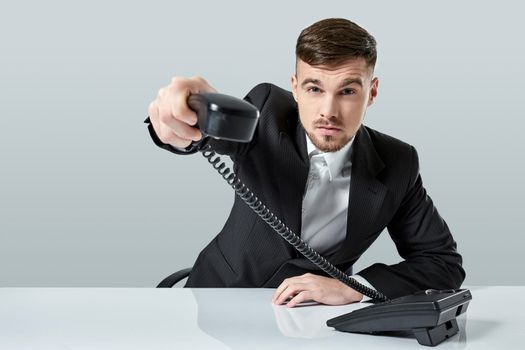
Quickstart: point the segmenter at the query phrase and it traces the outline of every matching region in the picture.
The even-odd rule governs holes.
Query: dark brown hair
[[[360,26],[346,19],[338,18],[329,18],[317,22],[302,30],[298,38],[296,46],[296,58],[300,59],[310,65],[320,65],[335,66],[349,59],[361,57],[365,59],[369,67],[373,70],[377,59],[376,42],[373,36]]]

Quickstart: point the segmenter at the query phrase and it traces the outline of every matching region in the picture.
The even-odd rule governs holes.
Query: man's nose
[[[323,99],[320,109],[320,116],[323,117],[330,119],[338,116],[338,105],[336,100],[335,97],[329,94],[326,94]]]

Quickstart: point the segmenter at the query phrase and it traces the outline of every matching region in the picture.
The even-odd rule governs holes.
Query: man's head
[[[317,148],[325,152],[333,152],[339,150],[351,140],[361,125],[365,115],[366,108],[372,104],[377,94],[378,79],[373,77],[374,68],[377,56],[375,39],[365,30],[353,22],[343,19],[326,19],[315,23],[302,31],[296,44],[296,72],[292,77],[292,88],[294,97],[298,104],[300,120],[308,136]]]

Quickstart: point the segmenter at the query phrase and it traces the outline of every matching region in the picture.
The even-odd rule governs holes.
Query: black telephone
[[[388,334],[392,332],[411,332],[421,345],[434,346],[459,332],[456,317],[465,312],[472,297],[470,290],[428,290],[390,300],[381,293],[362,285],[338,269],[297,236],[268,209],[236,176],[204,140],[209,137],[238,142],[250,142],[257,126],[259,115],[257,108],[245,101],[226,95],[215,93],[201,93],[188,96],[188,106],[197,113],[198,119],[197,124],[203,135],[202,141],[192,143],[232,187],[244,202],[282,237],[307,258],[329,275],[341,281],[357,291],[372,298],[376,303],[372,305],[329,320],[326,324],[340,331],[376,334]]]

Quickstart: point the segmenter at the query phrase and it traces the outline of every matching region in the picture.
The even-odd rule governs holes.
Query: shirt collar
[[[334,152],[322,152],[316,148],[314,144],[311,141],[308,135],[306,133],[306,139],[308,156],[310,159],[315,156],[324,157],[329,169],[330,181],[337,177],[341,175],[342,171],[346,164],[351,164],[351,159],[350,154],[353,143],[355,139],[355,135],[341,150]]]

